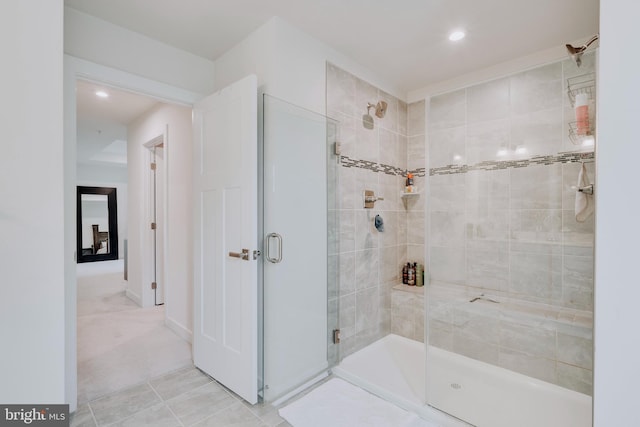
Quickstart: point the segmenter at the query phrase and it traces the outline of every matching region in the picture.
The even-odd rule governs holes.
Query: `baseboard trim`
[[[165,325],[180,337],[191,344],[193,339],[192,331],[189,330],[181,324],[170,318],[165,318]]]
[[[142,307],[142,302],[141,297],[133,292],[129,289],[126,289],[125,294],[128,298],[135,302],[138,306]]]

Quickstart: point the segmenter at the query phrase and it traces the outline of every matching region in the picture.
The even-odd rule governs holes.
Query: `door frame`
[[[160,134],[143,144],[147,151],[144,156],[142,166],[145,170],[144,179],[144,203],[145,207],[144,218],[149,223],[153,221],[153,204],[157,197],[157,180],[155,189],[156,193],[154,198],[152,187],[153,172],[149,165],[153,162],[153,149],[161,145],[164,152],[164,156],[162,162],[162,181],[161,185],[162,195],[162,205],[155,208],[162,210],[164,221],[160,226],[163,236],[162,256],[164,260],[162,264],[162,274],[163,282],[158,286],[162,287],[162,302],[158,303],[154,292],[149,293],[143,292],[142,296],[143,302],[142,307],[162,305],[167,301],[168,290],[166,284],[166,278],[170,261],[167,257],[168,237],[168,193],[167,189],[168,179],[168,123],[164,131]],[[153,257],[154,251],[158,249],[154,246],[153,233],[147,233],[148,238],[144,239],[146,264],[143,269],[143,290],[145,285],[152,282],[154,278],[154,263]],[[157,260],[155,266],[157,271]]]
[[[76,80],[80,79],[95,82],[116,88],[135,92],[165,102],[192,108],[195,102],[206,95],[183,89],[130,73],[65,54],[64,58],[63,113],[64,131],[63,148],[64,178],[64,231],[65,319],[65,373],[65,401],[69,403],[70,412],[77,411],[77,288],[76,265],[76,149],[77,145],[76,132],[77,123],[76,116]]]

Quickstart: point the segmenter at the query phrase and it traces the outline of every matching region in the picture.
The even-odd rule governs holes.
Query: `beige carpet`
[[[148,380],[163,374],[192,364],[191,345],[179,337],[164,325],[164,306],[142,309],[124,295],[125,283],[123,279],[123,264],[121,260],[78,264],[78,303],[77,307],[78,321],[78,399],[80,404],[96,398]]]

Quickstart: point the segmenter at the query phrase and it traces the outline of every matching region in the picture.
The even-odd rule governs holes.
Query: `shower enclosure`
[[[329,63],[327,67],[327,115],[340,118],[339,141],[348,148],[341,157],[339,199],[340,326],[346,329],[340,355],[345,357],[334,372],[429,418],[434,408],[478,426],[545,425],[590,425],[593,358],[593,266],[594,216],[576,219],[576,196],[593,204],[592,196],[579,193],[579,177],[595,182],[595,53],[584,53],[580,68],[571,58],[432,97],[423,102],[407,105],[388,96],[388,117],[363,126],[362,108],[385,93]],[[380,209],[385,219],[385,233],[377,233],[369,224],[371,214],[357,205],[357,193],[366,187],[393,201]],[[425,291],[401,285],[398,273],[404,263],[417,261],[426,264]],[[574,101],[579,93],[588,99],[590,129],[576,133]],[[415,174],[419,194],[410,198],[399,197],[407,172]],[[365,292],[375,287],[375,298]],[[423,375],[422,385],[412,380]]]
[[[337,305],[327,303],[335,292],[334,280],[328,280],[329,275],[335,274],[337,266],[328,264],[328,219],[335,210],[336,157],[333,152],[336,123],[322,115],[301,108],[265,94],[262,98],[262,127],[260,160],[262,220],[259,226],[263,241],[261,293],[262,343],[262,359],[259,369],[261,395],[264,401],[273,402],[326,372],[330,365],[337,357],[335,345],[330,347],[328,325],[337,325]]]

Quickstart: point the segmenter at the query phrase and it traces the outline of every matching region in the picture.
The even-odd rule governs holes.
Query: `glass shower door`
[[[337,325],[337,320],[330,321],[328,255],[329,247],[327,235],[328,213],[333,204],[328,202],[329,194],[335,194],[335,184],[326,184],[336,175],[328,170],[328,146],[333,144],[335,135],[334,126],[325,116],[311,112],[264,94],[263,103],[262,189],[263,205],[263,279],[262,283],[263,311],[263,401],[271,402],[294,390],[327,370],[329,366],[328,324]],[[331,316],[337,316],[337,307],[331,307]]]

